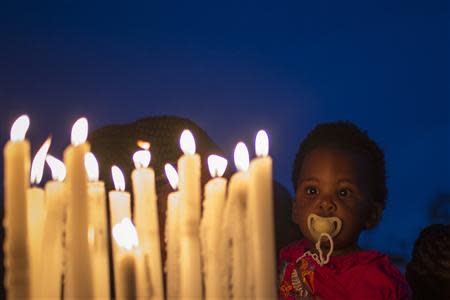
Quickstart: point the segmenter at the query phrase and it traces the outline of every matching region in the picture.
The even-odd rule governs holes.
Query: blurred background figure
[[[234,163],[217,145],[204,130],[189,119],[173,116],[156,116],[141,119],[129,124],[108,125],[93,131],[89,137],[91,148],[99,163],[100,171],[100,178],[105,181],[106,191],[114,190],[111,172],[111,166],[116,165],[124,172],[126,183],[126,190],[132,194],[131,173],[134,168],[132,156],[139,148],[136,141],[142,140],[150,143],[151,160],[150,165],[155,171],[156,185],[156,190],[158,198],[158,210],[161,245],[164,245],[163,237],[167,204],[167,195],[172,191],[164,171],[164,164],[169,163],[176,167],[178,159],[182,154],[179,144],[180,135],[184,129],[189,129],[195,138],[196,146],[196,152],[200,154],[202,162],[201,177],[201,184],[202,188],[210,178],[207,166],[208,155],[215,154],[228,158],[228,166],[224,177],[229,178],[234,172]],[[290,212],[291,210],[292,198],[288,190],[281,184],[274,180],[274,203],[276,242],[277,251],[297,238],[299,234],[291,220]],[[163,262],[165,258],[164,247],[161,247]]]
[[[450,299],[450,224],[432,224],[423,229],[415,242],[412,254],[412,258],[406,268],[406,277],[412,289],[414,300],[418,300],[433,299],[437,300],[444,299]]]

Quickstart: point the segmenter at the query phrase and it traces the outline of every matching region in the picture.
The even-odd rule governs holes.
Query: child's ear
[[[367,229],[371,229],[376,226],[379,222],[380,221],[383,209],[380,203],[373,203],[368,217],[365,223],[365,228]]]

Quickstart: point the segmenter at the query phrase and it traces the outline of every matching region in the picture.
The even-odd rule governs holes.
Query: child
[[[413,299],[417,300],[422,299],[433,299],[437,300],[444,299],[450,299],[450,224],[433,224],[422,230],[414,245],[411,261],[408,264],[406,270],[406,277],[412,289],[413,295]]]
[[[279,257],[280,277],[280,298],[285,299],[409,299],[409,287],[400,273],[392,264],[386,256],[372,250],[361,250],[357,243],[361,231],[372,228],[379,222],[385,203],[387,194],[384,155],[382,151],[366,134],[349,121],[322,124],[313,129],[300,145],[294,164],[292,179],[296,193],[292,216],[294,221],[299,227],[305,239],[294,242],[282,250]]]

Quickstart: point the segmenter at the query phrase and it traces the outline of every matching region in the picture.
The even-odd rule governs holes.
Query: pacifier
[[[315,214],[309,214],[307,221],[308,228],[311,234],[316,241],[315,247],[320,255],[309,253],[318,264],[322,266],[328,263],[332,254],[334,250],[334,246],[333,237],[339,234],[342,226],[342,220],[336,217],[322,217]],[[321,245],[322,240],[328,240],[330,245],[329,246],[328,253],[324,256]]]
[[[322,217],[315,214],[309,214],[307,221],[307,225],[310,232],[313,237],[318,242],[323,234],[327,234],[333,237],[339,234],[342,227],[342,220],[337,217]]]

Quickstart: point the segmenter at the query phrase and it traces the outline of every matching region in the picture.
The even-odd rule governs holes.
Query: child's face
[[[312,150],[305,158],[299,176],[293,214],[294,221],[298,224],[304,236],[312,242],[316,242],[309,231],[307,224],[307,218],[312,213],[322,217],[339,217],[342,222],[342,228],[338,235],[333,238],[335,254],[343,254],[357,248],[357,241],[362,230],[373,226],[378,219],[370,198],[367,172],[367,164],[364,158],[349,151],[327,147],[322,147]]]

